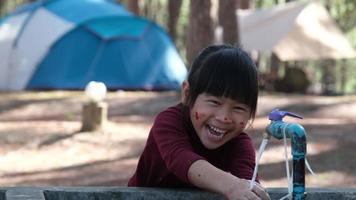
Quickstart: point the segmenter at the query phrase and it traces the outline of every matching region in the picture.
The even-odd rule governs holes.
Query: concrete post
[[[82,116],[82,126],[81,131],[98,131],[103,130],[104,127],[107,121],[107,111],[108,107],[106,102],[93,102],[93,101],[87,103],[83,105]]]

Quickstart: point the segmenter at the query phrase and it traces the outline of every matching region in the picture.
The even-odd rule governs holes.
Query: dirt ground
[[[108,114],[109,122],[103,132],[80,132],[81,126],[81,114],[82,106],[86,99],[83,93],[77,92],[50,92],[0,93],[0,186],[124,186],[134,170],[139,156],[145,144],[145,140],[155,115],[161,110],[179,101],[179,94],[172,92],[110,92],[106,100],[109,108]],[[274,107],[297,113],[303,116],[303,120],[288,118],[287,121],[301,123],[307,131],[308,149],[307,158],[316,175],[306,174],[306,187],[356,187],[356,155],[355,151],[356,141],[356,96],[346,96],[326,97],[277,94],[273,95],[262,94],[259,100],[257,116],[252,127],[248,129],[255,142],[256,152],[259,147],[264,129],[268,123],[267,115]],[[284,157],[283,141],[271,139],[262,157],[259,169],[262,184],[267,187],[287,187]]]

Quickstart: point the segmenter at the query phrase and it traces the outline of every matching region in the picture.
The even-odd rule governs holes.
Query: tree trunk
[[[242,0],[238,1],[240,0],[235,0],[238,4],[240,9],[250,9],[251,7],[251,1],[249,0]]]
[[[332,95],[336,93],[336,79],[335,74],[336,70],[335,65],[336,65],[335,60],[331,60],[329,59],[327,60],[323,60],[322,63],[322,84],[323,94],[326,95]]]
[[[177,22],[179,18],[180,10],[182,2],[182,0],[171,0],[169,1],[168,2],[168,14],[169,14],[167,26],[168,27],[168,31],[173,41],[176,41],[177,29]]]
[[[278,57],[275,53],[272,53],[271,56],[271,61],[270,72],[269,76],[270,80],[275,81],[278,79],[279,67],[281,63],[281,62]]]
[[[336,93],[336,61],[334,60],[328,59],[330,60],[324,60],[322,63],[326,66],[323,66],[322,71],[322,82],[323,94],[328,95],[332,95]],[[326,2],[326,8],[330,14],[330,1],[328,0]]]
[[[282,62],[279,60],[277,55],[273,52],[272,51],[271,63],[275,62],[273,63],[275,64],[271,65],[271,73],[272,77],[271,77],[274,82],[278,80],[279,79],[278,74],[281,67],[283,68],[283,66],[286,72],[287,70],[293,66],[295,67],[295,64],[288,63],[286,62]],[[285,3],[291,2],[296,0],[285,0]],[[275,3],[277,4],[280,2],[277,0],[275,0]]]
[[[5,0],[0,0],[0,16],[2,16],[4,14],[3,11],[5,4]]]
[[[238,29],[238,24],[236,12],[236,0],[219,0],[219,23],[221,26],[223,30],[223,40],[221,40],[225,43],[234,44],[239,44]]]
[[[134,14],[138,16],[140,15],[139,6],[139,0],[130,0],[128,1],[128,5],[127,5],[129,10],[134,13]]]
[[[211,4],[210,0],[190,0],[190,11],[189,20],[188,33],[187,56],[187,60],[189,65],[191,64],[193,59],[200,50],[205,47],[212,43],[214,37],[213,32],[213,25],[210,13]]]
[[[346,61],[344,60],[345,59],[341,60],[340,77],[341,75],[340,80],[341,78],[340,83],[341,81],[340,85],[342,94],[344,94],[346,91],[347,76],[348,70],[346,65]]]

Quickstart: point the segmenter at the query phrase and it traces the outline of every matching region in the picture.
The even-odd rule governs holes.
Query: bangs
[[[248,105],[248,102],[252,101],[254,96],[252,91],[256,90],[255,81],[256,77],[250,77],[254,74],[249,74],[242,63],[235,63],[230,60],[222,59],[212,59],[212,60],[201,72],[200,81],[198,78],[197,86],[201,91],[197,93],[203,92],[208,93],[215,96],[222,97],[226,97]],[[240,66],[242,67],[236,67],[236,65]]]
[[[247,77],[240,74],[234,74],[228,73],[227,76],[221,74],[225,73],[218,70],[213,74],[207,74],[206,79],[201,81],[198,86],[201,90],[202,93],[207,93],[214,96],[221,97],[225,97],[248,105],[248,102],[251,102],[252,99],[250,94],[251,88],[250,82]]]

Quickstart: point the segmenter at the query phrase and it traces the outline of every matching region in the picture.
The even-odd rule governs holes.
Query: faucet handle
[[[296,118],[302,119],[304,118],[300,116],[294,113],[293,113],[286,111],[280,111],[279,109],[276,109],[272,110],[269,114],[269,120],[274,121],[282,121],[285,116],[290,116]]]

